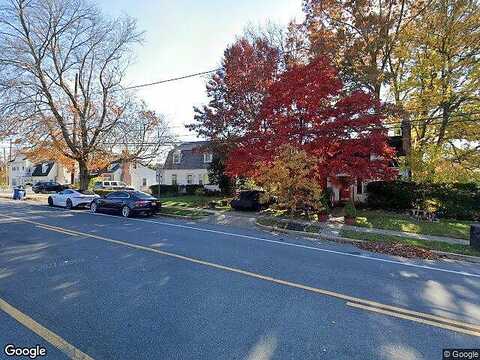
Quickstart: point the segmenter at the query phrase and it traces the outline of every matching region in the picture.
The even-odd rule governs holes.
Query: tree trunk
[[[79,169],[80,191],[81,190],[86,190],[88,189],[89,179],[89,173],[86,162],[82,160],[78,161]]]

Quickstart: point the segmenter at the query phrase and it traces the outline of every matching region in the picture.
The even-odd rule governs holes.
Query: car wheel
[[[52,197],[49,197],[48,200],[48,205],[52,207],[54,204],[53,205],[53,201]]]
[[[96,213],[97,211],[97,204],[94,202],[92,202],[90,206],[90,210],[92,213]]]
[[[128,206],[127,207],[126,205],[122,207],[122,216],[127,218],[130,217],[131,212]]]
[[[72,201],[69,199],[67,199],[66,204],[66,208],[69,210],[71,210],[73,207]]]

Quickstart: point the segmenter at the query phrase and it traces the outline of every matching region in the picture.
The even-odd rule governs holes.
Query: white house
[[[111,163],[107,169],[99,175],[107,180],[120,181],[124,182],[128,185],[138,190],[145,191],[149,191],[150,186],[158,183],[156,177],[156,171],[138,162],[128,162],[116,161]]]
[[[8,178],[8,186],[12,187],[20,185],[24,185],[29,182],[31,182],[31,176],[33,165],[25,156],[21,154],[17,154],[8,164],[7,168]]]
[[[63,184],[70,184],[71,174],[61,165],[53,161],[46,161],[38,164],[34,164],[24,155],[19,153],[8,163],[8,183],[10,187],[21,185],[35,184],[41,181],[54,181]]]
[[[213,154],[206,149],[207,141],[199,141],[197,142],[187,142],[180,145],[171,150],[168,154],[164,166],[159,171],[159,183],[166,185],[210,185],[211,189],[218,187],[215,185],[211,185],[208,175],[208,170],[213,158]]]

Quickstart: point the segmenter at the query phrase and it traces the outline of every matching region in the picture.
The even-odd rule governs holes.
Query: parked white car
[[[66,189],[55,194],[51,194],[48,198],[48,202],[49,206],[57,206],[66,207],[67,209],[71,209],[75,207],[89,207],[93,200],[100,197],[92,192],[88,191],[83,191],[71,189]]]

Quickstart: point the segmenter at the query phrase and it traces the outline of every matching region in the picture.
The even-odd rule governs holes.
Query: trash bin
[[[13,190],[13,199],[16,200],[21,200],[25,197],[26,193],[25,189],[22,187],[15,187]]]
[[[24,197],[25,199],[26,194],[26,190],[22,187],[19,187],[19,198],[17,199],[22,200]]]

